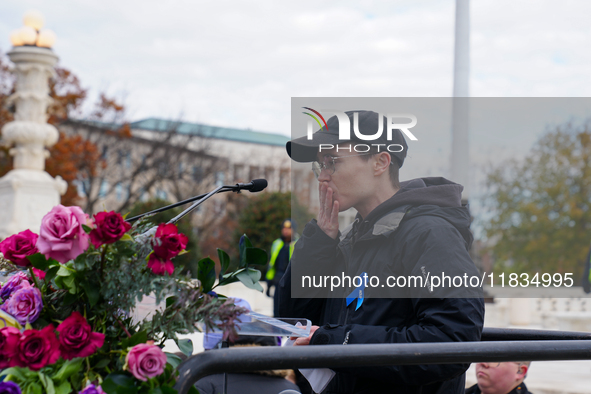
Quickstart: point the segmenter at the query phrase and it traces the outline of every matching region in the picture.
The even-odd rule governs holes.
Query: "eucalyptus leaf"
[[[167,363],[171,365],[174,368],[178,367],[182,361],[182,359],[178,356],[175,354],[169,353],[165,353],[167,358]]]
[[[191,340],[189,339],[178,339],[177,344],[182,353],[189,357],[192,356],[193,352],[193,344]]]

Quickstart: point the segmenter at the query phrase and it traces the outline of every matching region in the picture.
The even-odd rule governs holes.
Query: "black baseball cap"
[[[388,140],[386,128],[387,120],[385,116],[382,116],[382,124],[383,130],[381,136],[375,140],[367,141],[361,140],[357,138],[353,130],[354,113],[358,113],[358,124],[360,133],[366,135],[372,135],[376,133],[379,127],[379,114],[372,111],[359,110],[345,112],[349,119],[351,128],[350,132],[351,140],[343,140],[339,139],[339,123],[337,115],[329,118],[324,126],[313,134],[313,138],[310,141],[306,136],[287,142],[286,149],[289,156],[295,161],[302,163],[316,161],[320,144],[331,144],[336,146],[338,144],[351,141],[356,143],[369,145],[374,144],[384,144],[381,148],[397,160],[400,168],[402,166],[407,153],[408,146],[400,130],[396,129],[392,130],[392,140]],[[403,147],[397,151],[389,152],[386,147],[393,144],[397,144]]]

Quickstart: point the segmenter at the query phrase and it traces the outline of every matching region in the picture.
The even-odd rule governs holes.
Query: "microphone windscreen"
[[[267,187],[268,183],[266,179],[256,179],[252,181],[253,186],[248,190],[251,192],[257,192],[261,191]]]

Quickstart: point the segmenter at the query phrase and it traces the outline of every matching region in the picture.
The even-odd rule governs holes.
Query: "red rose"
[[[69,360],[78,357],[87,357],[95,353],[97,349],[103,346],[105,335],[97,332],[92,332],[92,328],[87,322],[85,318],[77,312],[73,312],[70,316],[63,321],[57,328],[59,335],[59,340],[61,355],[64,359]]]
[[[153,273],[157,275],[163,275],[166,271],[170,276],[174,272],[174,267],[173,263],[169,260],[161,260],[155,253],[151,253],[147,266],[152,269]]]
[[[27,367],[32,370],[38,370],[48,365],[55,363],[60,358],[59,343],[54,332],[54,328],[51,324],[39,331],[33,329],[24,331],[20,338],[18,346],[18,351],[15,358],[17,366],[22,367]]]
[[[11,367],[16,365],[13,358],[15,357],[18,350],[18,345],[21,334],[18,328],[10,327],[5,327],[0,329],[0,369]]]
[[[183,250],[184,250],[188,242],[188,238],[183,234],[178,232],[176,225],[172,224],[160,224],[157,229],[155,236],[152,242],[154,252],[162,261],[166,261],[178,255]]]
[[[27,257],[39,252],[36,246],[38,235],[28,230],[26,230],[9,237],[0,242],[0,250],[6,259],[19,266],[25,267],[29,267],[31,264]]]
[[[117,241],[131,228],[131,224],[125,221],[119,213],[112,212],[100,212],[94,215],[94,222],[96,227],[89,233],[92,244],[97,248],[104,244],[111,244]]]

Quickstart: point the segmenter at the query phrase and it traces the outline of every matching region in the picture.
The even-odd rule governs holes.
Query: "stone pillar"
[[[15,120],[2,127],[2,142],[12,147],[9,153],[14,157],[12,170],[0,179],[0,239],[27,229],[38,233],[42,217],[60,202],[60,196],[66,192],[67,183],[59,176],[54,179],[45,170],[45,160],[50,154],[46,148],[58,142],[59,133],[55,127],[47,123],[47,108],[50,102],[48,79],[54,72],[53,67],[59,58],[50,49],[30,46],[21,46],[13,48],[7,55],[15,65],[14,70],[17,77],[15,93],[8,99],[16,106]]]

